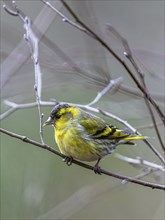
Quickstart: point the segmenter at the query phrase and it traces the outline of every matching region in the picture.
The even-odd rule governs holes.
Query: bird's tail
[[[123,138],[123,140],[128,141],[140,140],[145,139],[148,137],[146,136],[136,135],[133,135]]]
[[[134,134],[130,136],[128,136],[124,138],[118,142],[119,146],[121,144],[133,145],[137,145],[133,142],[131,141],[142,140],[148,138],[147,136],[136,135]]]

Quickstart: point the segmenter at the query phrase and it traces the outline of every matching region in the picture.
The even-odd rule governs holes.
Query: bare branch
[[[115,156],[116,157],[131,164],[135,165],[146,166],[152,168],[159,169],[157,170],[165,171],[165,167],[164,167],[161,165],[156,164],[142,159],[141,157],[138,157],[135,159],[128,157],[125,156],[118,153],[116,153]]]
[[[14,9],[16,8],[10,8],[6,5],[3,5],[4,10],[8,13],[13,16],[18,16],[18,14],[17,10]]]
[[[58,10],[57,11],[57,7],[56,9],[49,1],[43,0],[39,0],[41,1],[45,4],[50,8],[62,18],[62,22],[63,21],[70,24],[71,25],[76,28],[84,32],[89,35],[90,35],[90,31],[89,33],[86,29],[72,21],[62,13]]]
[[[90,106],[96,104],[106,93],[114,87],[117,87],[118,88],[122,82],[124,80],[122,79],[124,78],[120,77],[114,80],[110,80],[109,84],[101,91],[99,92],[98,93],[94,100],[87,105]]]
[[[31,27],[31,22],[29,18],[16,6],[15,2],[13,2],[13,7],[17,13],[17,16],[23,21],[25,30],[26,30],[25,39],[29,46],[32,57],[33,63],[34,63],[35,77],[35,83],[34,88],[36,95],[36,101],[37,103],[40,120],[40,136],[42,143],[44,143],[43,136],[42,125],[42,121],[43,115],[41,112],[41,108],[40,104],[41,98],[42,84],[42,80],[40,67],[39,60],[39,40],[35,35]],[[4,6],[5,10],[8,12],[7,6]]]
[[[155,180],[156,178],[157,180],[159,176],[156,172],[159,170],[154,168],[149,168],[145,169],[145,167],[143,171],[142,169],[142,172],[134,177],[138,178],[136,179],[141,179],[145,177],[145,176],[152,175],[150,174],[154,175]]]
[[[31,49],[32,59],[34,64],[35,76],[35,82],[34,89],[36,93],[36,101],[37,103],[40,120],[40,137],[43,144],[44,144],[43,134],[42,121],[43,115],[41,111],[41,107],[40,103],[41,99],[42,85],[42,76],[40,68],[39,59],[39,41],[38,39],[33,32],[31,26],[31,22],[29,18],[26,18],[26,22],[24,23],[24,27],[26,31],[26,35],[25,38],[28,44],[29,44],[29,48]]]
[[[0,115],[0,120],[2,120],[9,116],[10,115],[14,112],[19,109],[24,109],[29,108],[36,107],[38,106],[37,102],[28,103],[22,104],[17,104],[13,102],[7,100],[6,99],[5,104],[12,107]],[[55,102],[51,101],[53,102],[44,101],[40,101],[40,105],[43,106],[54,106],[55,104]]]
[[[112,177],[120,179],[125,181],[130,182],[144,186],[149,187],[153,189],[158,189],[165,190],[165,185],[158,184],[145,181],[144,181],[130,177],[115,173],[113,173],[109,171],[102,169],[100,169],[100,172],[108,176],[112,176]],[[2,128],[0,128],[0,132],[4,133],[5,134],[14,138],[16,138],[22,141],[33,145],[46,150],[50,151],[50,152],[63,158],[66,156],[57,151],[53,148],[46,144],[42,144],[31,139],[25,136],[19,135],[15,133],[8,131]],[[76,160],[73,159],[73,163],[78,165],[82,167],[90,170],[94,170],[94,167]]]

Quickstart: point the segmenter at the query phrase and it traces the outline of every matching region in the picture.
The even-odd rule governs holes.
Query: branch
[[[26,18],[26,22],[24,22],[24,27],[26,31],[26,35],[25,38],[28,44],[30,49],[31,49],[32,58],[34,66],[35,76],[35,83],[34,88],[36,95],[36,100],[39,114],[40,120],[40,135],[41,141],[44,145],[43,132],[42,124],[43,120],[43,114],[41,111],[41,107],[40,103],[41,101],[42,83],[42,76],[39,61],[39,41],[38,39],[33,32],[31,26],[31,22],[29,18]]]
[[[156,164],[142,159],[143,158],[137,157],[136,159],[130,158],[120,154],[116,153],[115,156],[120,159],[134,165],[138,165],[145,166],[159,170],[164,171],[165,171],[165,167],[164,167],[161,165]]]
[[[58,10],[57,11],[57,7],[56,9],[49,1],[43,0],[39,0],[41,1],[46,5],[52,10],[58,14],[62,19],[62,21],[63,21],[70,24],[71,25],[76,28],[88,34],[89,36],[90,34],[86,29],[72,21],[62,13]]]
[[[19,135],[15,133],[8,131],[2,128],[0,128],[0,132],[1,132],[7,135],[20,140],[26,143],[28,143],[43,149],[47,150],[56,155],[62,157],[60,158],[65,158],[66,156],[57,151],[53,148],[46,144],[42,144],[31,139],[25,136]],[[135,178],[122,175],[110,172],[106,170],[102,169],[100,169],[100,172],[108,176],[112,176],[112,177],[120,179],[125,181],[130,182],[144,186],[149,187],[153,189],[158,189],[165,190],[165,185],[155,184],[157,183],[152,183],[136,179]],[[94,172],[94,167],[76,160],[73,159],[73,163],[90,170],[93,170]]]
[[[149,175],[150,174],[154,174],[155,171],[157,171],[157,169],[151,168],[146,168],[148,169],[144,171],[138,175],[136,175],[136,178],[139,179],[144,178],[144,177]],[[155,173],[155,178],[157,178],[156,175]]]
[[[14,112],[19,109],[24,109],[36,107],[38,106],[37,102],[27,103],[23,104],[19,104],[6,100],[5,99],[5,104],[11,107],[11,108],[6,111],[0,115],[0,120],[2,120],[9,116],[10,115]],[[54,106],[55,104],[55,102],[51,101],[53,102],[44,101],[40,101],[40,105],[43,106]]]
[[[41,142],[44,143],[43,136],[42,125],[43,115],[41,112],[41,106],[40,106],[42,87],[42,79],[39,61],[39,40],[34,33],[31,27],[31,20],[19,9],[15,3],[16,2],[12,2],[13,4],[13,9],[8,8],[6,5],[3,5],[5,11],[12,15],[17,16],[23,21],[24,25],[24,29],[26,30],[26,35],[25,33],[24,37],[30,49],[31,54],[34,66],[35,76],[35,83],[34,88],[36,96],[36,103],[37,103],[40,120],[40,134]]]
[[[109,84],[101,91],[99,92],[98,93],[94,100],[87,105],[90,106],[96,104],[106,93],[114,87],[117,87],[118,88],[123,80],[123,79],[124,78],[120,77],[114,80],[110,80]]]

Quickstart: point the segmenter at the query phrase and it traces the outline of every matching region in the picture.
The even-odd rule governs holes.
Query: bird
[[[100,168],[99,164],[101,159],[105,156],[111,154],[115,150],[117,146],[123,144],[134,145],[134,140],[138,140],[145,139],[145,136],[139,135],[133,133],[127,129],[120,130],[112,124],[106,123],[106,121],[99,117],[95,115],[85,111],[75,105],[64,103],[59,103],[51,110],[50,115],[46,121],[43,126],[49,125],[53,125],[54,131],[55,140],[58,146],[60,151],[65,157],[64,161],[65,161],[67,165],[71,165],[74,158],[75,159],[81,161],[97,161],[94,167],[94,172],[100,174],[101,174]]]

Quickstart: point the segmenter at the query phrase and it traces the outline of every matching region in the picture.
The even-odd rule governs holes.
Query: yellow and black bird
[[[95,173],[99,173],[99,163],[102,158],[107,155],[112,153],[116,147],[121,144],[135,144],[131,141],[137,140],[144,139],[144,136],[139,136],[126,130],[119,130],[114,125],[108,124],[102,119],[79,108],[75,106],[61,103],[55,106],[51,111],[50,116],[47,120],[44,125],[54,125],[55,139],[57,144],[60,150],[60,152],[66,156],[65,162],[70,166],[72,159],[76,159],[82,161],[97,161],[94,168]]]

